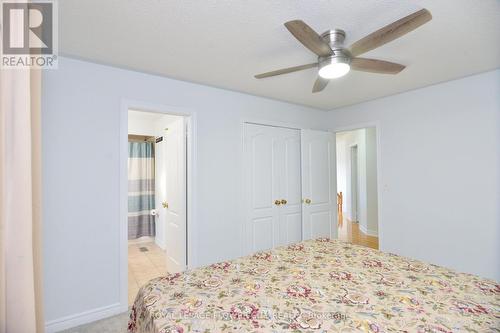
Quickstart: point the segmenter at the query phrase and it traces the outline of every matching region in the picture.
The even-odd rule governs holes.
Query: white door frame
[[[121,101],[120,116],[120,130],[119,134],[120,148],[119,154],[120,172],[120,197],[119,228],[120,232],[119,239],[119,251],[120,255],[119,264],[119,277],[120,285],[119,290],[120,308],[122,312],[128,311],[128,235],[127,231],[128,223],[127,219],[128,213],[128,174],[127,170],[128,152],[128,112],[130,109],[141,111],[163,114],[182,116],[186,117],[187,129],[187,171],[186,175],[187,181],[187,217],[186,221],[187,225],[187,269],[196,268],[198,264],[196,241],[197,229],[196,203],[195,198],[197,184],[196,173],[197,166],[196,151],[197,133],[196,112],[191,109],[174,106],[164,105],[135,100],[124,99]]]
[[[381,125],[380,121],[373,121],[369,122],[365,122],[357,123],[346,126],[337,127],[329,131],[336,133],[355,130],[370,127],[374,127],[376,130],[376,139],[377,161],[377,193],[378,225],[378,232],[379,250],[384,251],[385,249],[383,239],[383,232],[384,228],[383,225],[384,221],[381,219],[382,197],[383,187],[381,174],[382,175],[381,148]]]

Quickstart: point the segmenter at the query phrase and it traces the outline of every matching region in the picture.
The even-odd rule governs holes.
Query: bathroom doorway
[[[169,114],[130,109],[127,114],[128,124],[127,194],[127,235],[128,305],[132,304],[140,287],[153,278],[185,270],[188,265],[188,239],[187,234],[188,216],[188,189],[187,185],[188,171],[188,140],[187,135],[190,125],[190,117],[182,115]]]

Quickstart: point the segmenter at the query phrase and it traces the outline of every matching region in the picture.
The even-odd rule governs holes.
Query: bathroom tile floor
[[[130,307],[133,303],[140,287],[147,282],[152,279],[166,274],[166,258],[165,251],[153,242],[146,243],[129,243],[128,248],[128,302]],[[141,248],[147,248],[147,251],[141,250]]]

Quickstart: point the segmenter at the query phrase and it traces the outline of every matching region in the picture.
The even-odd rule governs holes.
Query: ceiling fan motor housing
[[[344,30],[340,29],[332,29],[334,30],[329,30],[324,32],[321,36],[331,47],[333,50],[333,48],[342,47],[346,34]]]
[[[332,54],[326,57],[318,57],[318,62],[320,66],[326,63],[343,63],[350,64],[351,56],[349,52],[343,45],[345,38],[346,34],[344,30],[338,29],[332,29],[334,30],[329,30],[320,35],[330,46],[332,50]]]

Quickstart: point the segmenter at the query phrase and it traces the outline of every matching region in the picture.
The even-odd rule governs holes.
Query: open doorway
[[[354,130],[338,132],[336,133],[337,163],[337,187],[338,209],[338,232],[340,240],[377,249],[379,248],[378,229],[378,200],[377,177],[377,135],[375,127],[367,127]]]
[[[128,158],[127,162],[128,180],[127,192],[128,202],[127,228],[128,232],[128,305],[132,304],[140,287],[150,280],[163,275],[184,270],[187,266],[187,199],[188,195],[187,182],[187,129],[189,118],[184,116],[149,112],[132,109],[128,109]]]

